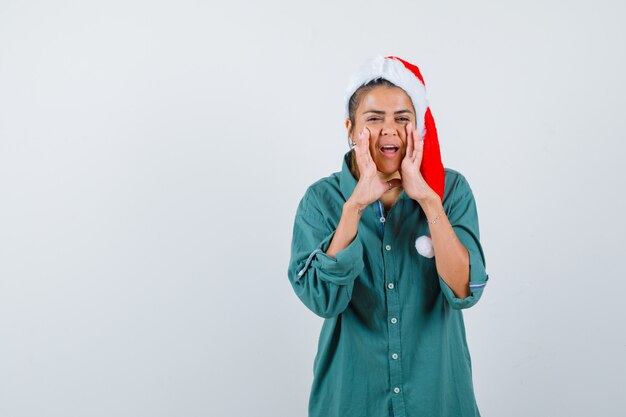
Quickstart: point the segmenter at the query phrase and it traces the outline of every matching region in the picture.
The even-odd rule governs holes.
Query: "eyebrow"
[[[372,114],[384,115],[387,113],[386,112],[381,110],[377,110],[371,109],[373,110],[368,110],[362,113],[363,114],[374,113]],[[402,114],[413,114],[413,112],[411,110],[407,109],[402,109],[404,110],[399,110],[394,112],[395,115]]]

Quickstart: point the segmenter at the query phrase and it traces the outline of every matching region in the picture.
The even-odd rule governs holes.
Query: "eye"
[[[397,121],[406,123],[411,121],[409,117],[400,117],[396,119]]]
[[[370,117],[365,120],[369,122],[374,121],[378,121],[382,119],[379,117]]]

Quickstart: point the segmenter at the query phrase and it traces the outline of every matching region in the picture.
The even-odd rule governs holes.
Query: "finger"
[[[402,182],[401,179],[395,178],[388,181],[387,180],[387,184],[388,190],[402,186]]]
[[[361,132],[362,136],[363,150],[368,161],[373,163],[373,160],[370,149],[370,139],[371,133],[367,127],[364,127],[363,131]]]
[[[367,149],[366,139],[364,133],[364,131],[361,131],[358,135],[357,144],[358,150],[359,148],[359,152],[363,157],[365,154],[365,149]]]
[[[412,158],[414,150],[414,142],[412,134],[412,124],[408,123],[405,128],[406,132],[407,146],[405,156],[405,158]]]
[[[355,147],[356,157],[356,161],[360,171],[363,172],[369,161],[368,157],[369,151],[368,152],[369,147],[368,140],[365,135],[364,131],[361,131],[358,136],[357,143]]]
[[[424,140],[416,129],[413,134],[414,138],[418,138],[416,147],[415,151],[415,162],[418,167],[422,164],[421,163],[423,155],[424,144]]]
[[[357,156],[357,163],[359,163],[359,161],[362,161],[364,157],[363,146],[362,133],[359,133],[357,138],[355,142],[355,147],[354,147],[356,158]]]

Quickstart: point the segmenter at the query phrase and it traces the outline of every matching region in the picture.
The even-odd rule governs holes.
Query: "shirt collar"
[[[357,181],[352,174],[350,170],[350,163],[353,152],[349,150],[344,156],[343,161],[342,170],[340,174],[340,188],[344,198],[347,201],[352,194],[355,187],[356,187]]]

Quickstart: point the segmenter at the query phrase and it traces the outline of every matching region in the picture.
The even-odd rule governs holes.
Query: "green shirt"
[[[470,358],[461,309],[471,307],[479,300],[488,279],[479,238],[477,211],[471,190],[465,178],[458,172],[446,168],[443,207],[458,238],[468,251],[470,259],[470,296],[458,299],[437,272],[434,258],[426,258],[416,253],[415,242],[418,237],[429,233],[426,218],[418,203],[403,192],[389,212],[381,215],[382,205],[376,202],[364,209],[355,240],[334,258],[325,254],[340,219],[343,205],[353,192],[357,182],[348,169],[351,152],[345,155],[342,171],[320,180],[309,187],[299,205],[295,220],[288,276],[297,295],[310,310],[324,318],[314,365],[314,375],[309,404],[309,417],[393,417],[479,416],[473,389]]]

